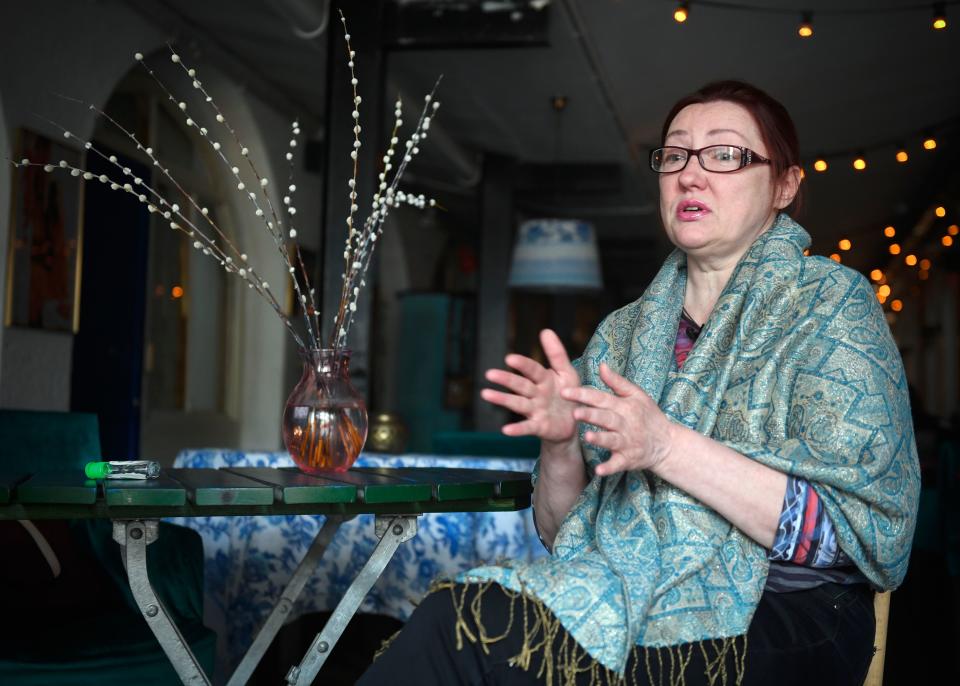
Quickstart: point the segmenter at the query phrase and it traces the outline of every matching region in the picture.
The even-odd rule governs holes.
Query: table
[[[246,516],[177,518],[170,521],[196,529],[204,540],[204,623],[219,634],[217,674],[231,673],[324,522],[322,515],[265,517]],[[503,558],[531,560],[547,554],[534,529],[530,508],[506,512],[484,511],[429,513],[419,518],[417,535],[406,545],[400,547],[361,604],[359,611],[386,615],[405,621],[436,578],[453,576],[462,571]],[[286,619],[290,621],[303,614],[334,609],[376,545],[372,515],[361,515],[343,524]],[[385,468],[459,468],[529,472],[535,460],[518,458],[441,456],[416,454],[395,455],[363,453],[356,463],[356,467]],[[174,467],[199,468],[227,468],[288,467],[294,465],[287,452],[249,452],[215,449],[181,451]]]
[[[425,512],[512,511],[529,507],[531,486],[528,473],[466,469],[365,467],[322,476],[307,476],[296,470],[271,467],[220,469],[165,469],[158,480],[90,482],[79,472],[41,472],[33,474],[0,475],[0,519],[53,519],[104,518],[113,520],[114,539],[121,545],[130,587],[144,617],[184,684],[210,684],[209,676],[204,673],[153,591],[147,572],[147,547],[157,537],[159,519],[174,517],[243,516],[272,517],[307,514],[327,515],[301,563],[297,566],[228,684],[245,683],[293,607],[307,580],[343,521],[359,514],[374,515],[376,545],[348,586],[325,627],[312,643],[300,664],[292,667],[287,677],[288,684],[310,684],[354,613],[400,544],[416,536],[418,515]]]

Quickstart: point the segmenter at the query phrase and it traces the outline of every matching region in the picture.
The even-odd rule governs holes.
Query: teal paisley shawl
[[[641,299],[611,314],[601,323],[580,360],[579,371],[584,385],[609,390],[598,376],[601,360],[645,390],[670,418],[774,469],[810,480],[825,505],[842,548],[876,588],[897,587],[906,573],[918,502],[919,473],[905,376],[901,360],[873,291],[863,276],[826,258],[802,255],[810,240],[808,233],[783,213],[741,259],[680,372],[672,358],[685,286],[686,257],[674,250]],[[763,590],[768,569],[767,551],[701,502],[648,473],[641,471],[592,478],[559,529],[551,557],[532,562],[512,562],[474,569],[460,576],[461,581],[493,580],[546,606],[586,652],[607,668],[622,674],[634,645],[656,647],[744,635]],[[607,456],[603,450],[581,443],[589,472]]]

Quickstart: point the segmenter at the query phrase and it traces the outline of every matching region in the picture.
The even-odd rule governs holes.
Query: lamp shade
[[[593,225],[582,221],[566,219],[533,219],[521,223],[517,236],[508,284],[511,288],[546,291],[584,291],[599,290],[602,286],[599,258]]]

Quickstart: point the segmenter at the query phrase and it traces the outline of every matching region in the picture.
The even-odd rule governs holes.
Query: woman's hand
[[[587,387],[565,388],[561,391],[562,397],[579,405],[573,412],[574,419],[600,427],[603,431],[587,431],[584,436],[585,441],[611,451],[610,458],[595,469],[595,475],[604,476],[623,471],[644,469],[653,470],[664,462],[671,453],[675,425],[669,421],[652,399],[640,388],[601,363],[600,378],[613,390],[613,394]]]
[[[510,436],[535,435],[543,441],[557,443],[572,441],[577,435],[577,424],[573,413],[576,403],[561,397],[561,390],[579,388],[580,382],[577,372],[572,365],[560,340],[552,330],[543,330],[540,334],[540,342],[551,367],[546,368],[531,358],[515,354],[508,355],[505,359],[506,364],[518,373],[495,369],[488,370],[485,375],[486,379],[506,388],[510,393],[487,388],[481,391],[481,397],[490,403],[501,406],[517,414],[524,416],[524,420],[503,426],[503,433]]]

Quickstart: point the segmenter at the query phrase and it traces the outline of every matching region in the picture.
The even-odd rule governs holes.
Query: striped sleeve
[[[850,565],[850,561],[839,547],[833,525],[816,492],[807,480],[789,475],[775,541],[768,555],[769,560],[787,562],[810,567],[824,568]]]

